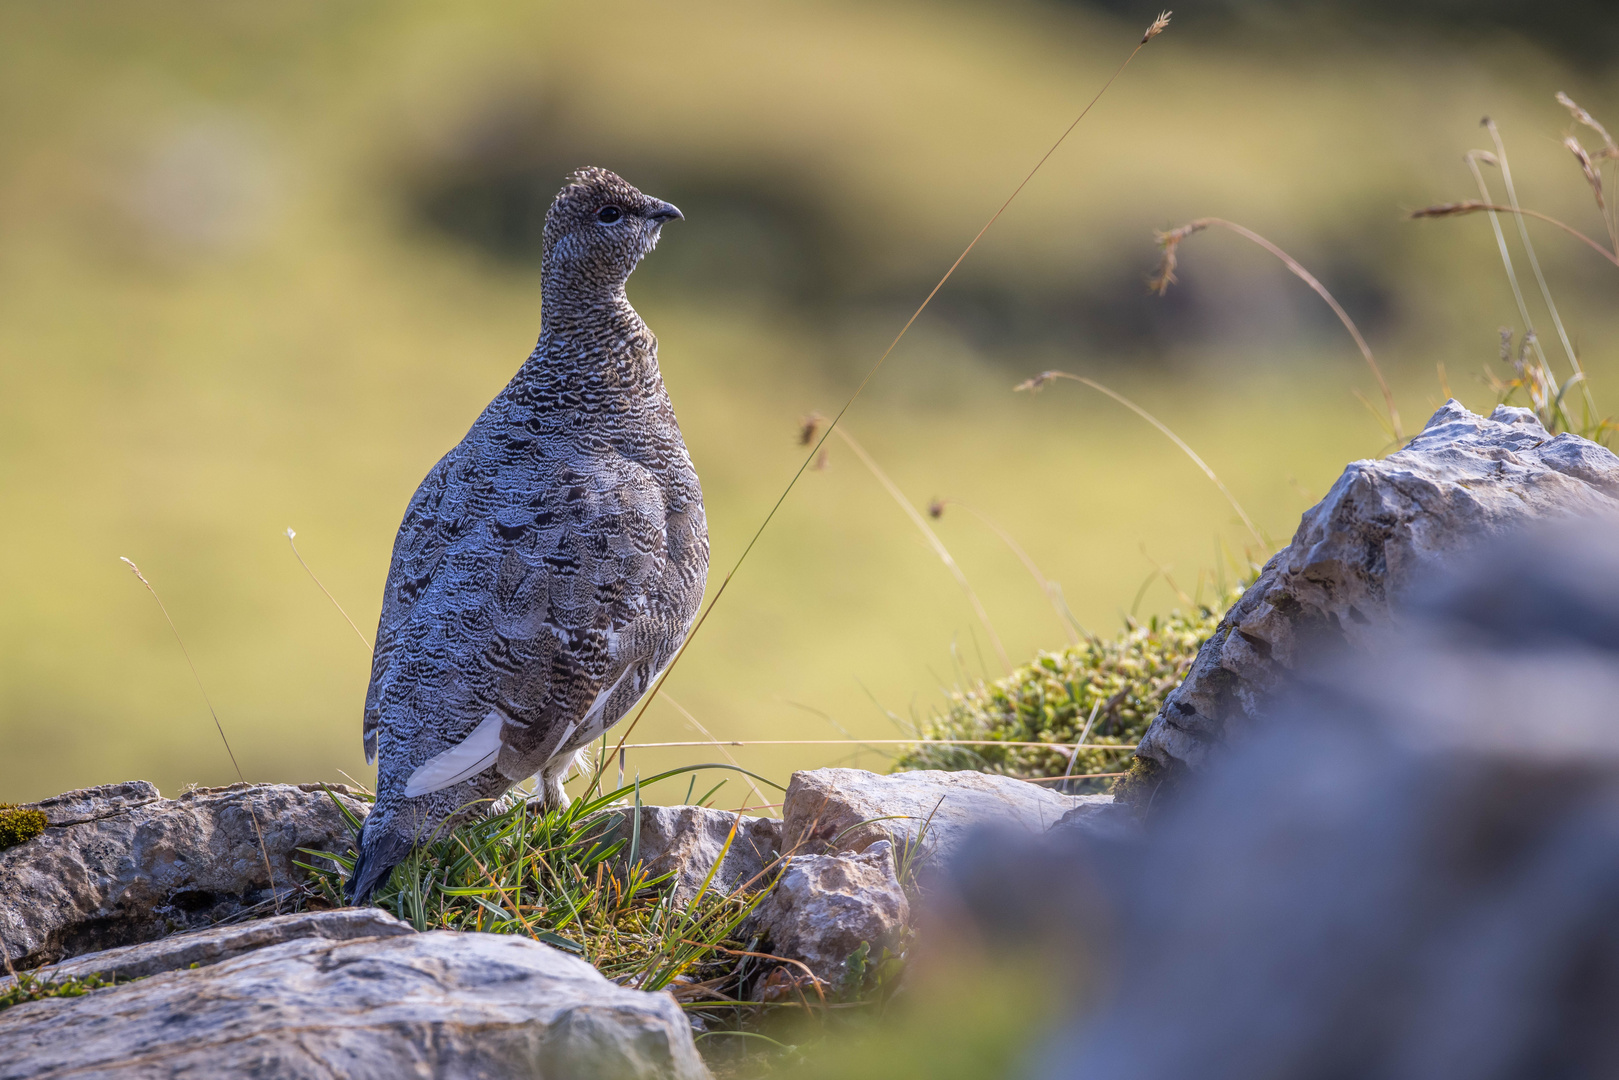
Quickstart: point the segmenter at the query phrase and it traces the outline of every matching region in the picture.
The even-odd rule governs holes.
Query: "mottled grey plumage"
[[[624,295],[625,280],[678,209],[643,194],[612,173],[591,167],[572,176],[549,210],[543,236],[541,335],[531,356],[458,444],[432,469],[410,502],[394,546],[363,719],[367,758],[380,758],[377,802],[365,825],[349,893],[363,900],[415,844],[487,807],[516,783],[537,775],[549,804],[566,805],[561,780],[583,748],[624,715],[673,657],[698,608],[707,575],[708,541],[701,491],[658,369],[655,338]]]

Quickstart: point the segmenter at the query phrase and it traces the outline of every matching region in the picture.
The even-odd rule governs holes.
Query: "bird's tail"
[[[357,905],[364,903],[378,887],[387,881],[392,871],[410,852],[412,845],[412,836],[393,827],[392,823],[374,811],[367,818],[361,832],[358,854],[346,888],[350,903]]]

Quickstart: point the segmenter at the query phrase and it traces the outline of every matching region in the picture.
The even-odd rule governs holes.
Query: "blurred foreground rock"
[[[0,852],[0,940],[15,966],[27,967],[93,951],[157,939],[171,933],[258,914],[273,914],[276,897],[293,889],[307,874],[292,861],[308,859],[298,848],[342,851],[351,840],[348,825],[321,785],[244,785],[192,791],[168,801],[150,783],[137,781],[70,792],[36,804],[50,824],[40,837]],[[353,814],[363,819],[367,805],[346,797],[346,788],[333,786]]]
[[[893,845],[887,841],[876,841],[860,854],[851,852],[838,855],[796,855],[789,858],[781,878],[762,908],[762,921],[775,954],[804,963],[816,977],[835,986],[841,981],[848,959],[865,945],[873,962],[886,949],[896,952],[909,923],[909,903],[895,871]]]
[[[1338,1078],[1530,1080],[1619,1076],[1619,724],[1619,524],[1611,520],[1496,547],[1450,581],[1412,597],[1400,631],[1366,653],[1304,672],[1278,717],[1179,790],[1140,846],[1061,829],[1038,841],[982,840],[957,863],[951,876],[958,935],[1089,957],[1095,977],[1080,995],[1103,1004],[1082,1010],[1047,1048],[1035,1075],[1093,1080],[1334,1080]]]
[[[1415,590],[1447,571],[1467,550],[1537,521],[1619,510],[1619,457],[1599,445],[1569,434],[1552,437],[1527,410],[1500,406],[1486,420],[1451,400],[1406,448],[1384,459],[1353,462],[1319,504],[1306,513],[1291,544],[1273,557],[1205,644],[1183,684],[1172,692],[1141,742],[1136,755],[1165,774],[1207,766],[1211,749],[1252,726],[1269,708],[1279,686],[1314,656],[1344,647],[1365,650],[1385,635]],[[1152,786],[1135,787],[1138,799]]]
[[[586,962],[522,937],[437,931],[343,942],[309,938],[273,945],[196,970],[176,970],[76,997],[34,1001],[0,1012],[0,1080],[73,1076],[133,1078],[260,1076],[284,1080],[426,1076],[456,1080],[552,1077],[586,1080],[704,1080],[708,1074],[695,1049],[688,1023],[672,996],[615,987]]]

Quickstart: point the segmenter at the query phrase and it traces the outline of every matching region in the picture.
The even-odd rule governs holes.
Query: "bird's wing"
[[[484,452],[474,462],[445,459],[419,490],[398,540],[384,616],[389,653],[375,664],[367,717],[368,733],[383,732],[383,772],[413,791],[436,790],[489,767],[493,748],[513,781],[533,770],[602,712],[629,689],[616,686],[632,666],[645,666],[670,635],[650,632],[671,605],[665,592],[670,552],[665,495],[649,470],[612,454],[548,464],[538,475],[519,475],[534,464]],[[416,771],[451,751],[429,771],[416,780]],[[490,735],[499,731],[501,746],[492,748]]]
[[[377,751],[377,734],[382,721],[380,692],[391,669],[399,632],[430,585],[456,526],[456,513],[441,514],[460,458],[464,456],[462,443],[438,461],[423,480],[410,501],[394,543],[378,627],[374,641],[372,671],[364,708],[363,741],[367,763],[374,762]]]
[[[543,609],[524,596],[524,587],[498,589],[494,618],[516,632],[501,633],[502,653],[510,662],[496,705],[505,714],[503,772],[534,772],[584,733],[605,729],[629,707],[622,699],[645,689],[640,671],[661,650],[663,637],[652,631],[671,609],[670,582],[669,510],[663,489],[649,470],[619,457],[608,456],[562,473],[560,527],[551,537],[541,536],[534,550],[507,560],[505,578],[514,581],[535,563],[543,573],[546,601]]]

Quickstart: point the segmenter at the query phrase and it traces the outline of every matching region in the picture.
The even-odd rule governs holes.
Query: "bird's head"
[[[638,262],[655,247],[663,223],[684,217],[677,207],[644,194],[615,174],[597,167],[587,167],[572,174],[547,213],[543,237],[544,267],[547,277],[566,280],[570,287],[594,291],[594,287],[610,289],[621,287]]]

